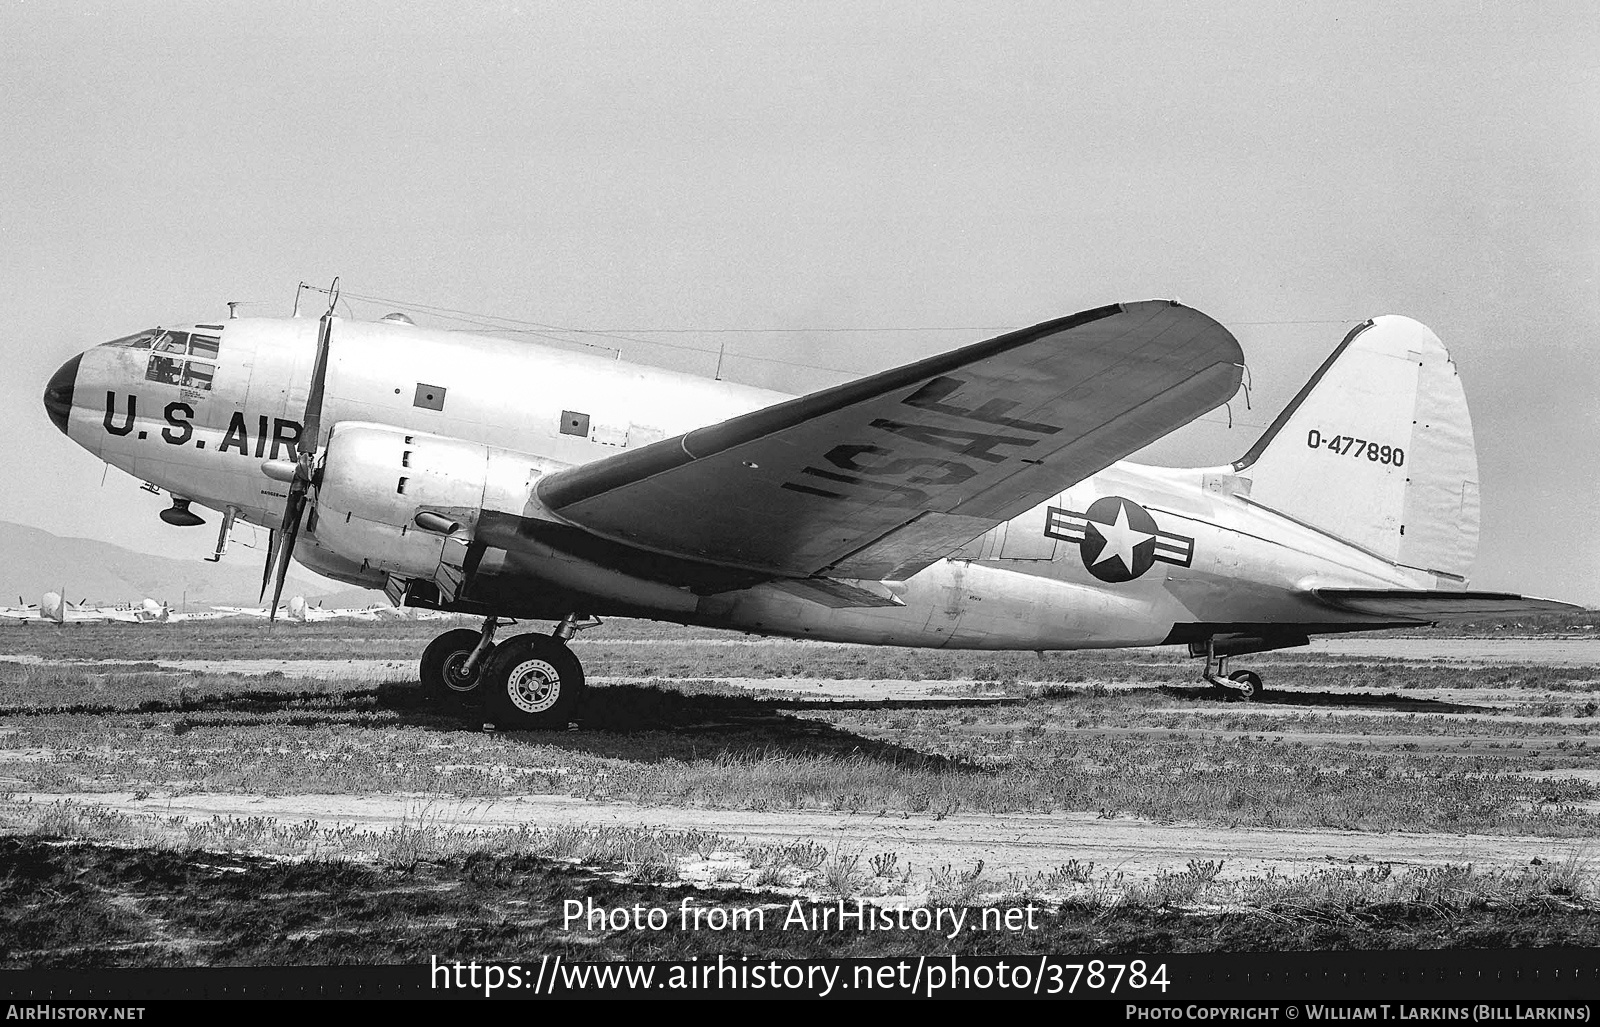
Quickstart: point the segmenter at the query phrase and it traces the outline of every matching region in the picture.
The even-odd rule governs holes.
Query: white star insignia
[[[1126,503],[1119,504],[1115,524],[1107,525],[1097,521],[1093,524],[1106,543],[1092,566],[1096,566],[1113,558],[1120,559],[1126,572],[1130,574],[1134,572],[1134,548],[1155,537],[1154,534],[1133,530],[1129,524]]]

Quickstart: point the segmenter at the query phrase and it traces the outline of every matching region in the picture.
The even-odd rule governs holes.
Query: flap
[[[1488,617],[1581,612],[1583,608],[1558,601],[1504,593],[1459,591],[1316,588],[1311,591],[1318,600],[1342,610],[1388,618],[1406,619],[1426,623],[1451,620],[1469,620]]]

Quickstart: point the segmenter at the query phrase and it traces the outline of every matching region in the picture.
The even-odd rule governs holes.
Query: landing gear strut
[[[428,645],[421,658],[420,676],[425,696],[456,706],[477,705],[481,700],[480,688],[483,666],[494,648],[493,637],[499,621],[495,616],[488,616],[480,631],[460,629],[445,632]]]
[[[1235,671],[1230,674],[1227,670],[1229,656],[1216,654],[1214,640],[1208,639],[1206,645],[1206,662],[1203,674],[1204,679],[1215,686],[1233,692],[1245,700],[1257,698],[1264,692],[1264,686],[1261,678],[1257,673],[1246,670]]]
[[[568,640],[580,630],[601,624],[598,619],[574,613],[564,618],[549,635],[530,633],[515,636],[496,646],[481,670],[485,720],[502,730],[564,730],[584,691],[584,673],[580,662],[567,646]]]

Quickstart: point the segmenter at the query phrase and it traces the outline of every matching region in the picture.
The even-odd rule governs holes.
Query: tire
[[[420,674],[424,695],[429,699],[454,706],[471,706],[481,703],[483,672],[493,654],[493,647],[485,659],[479,661],[476,674],[470,679],[463,679],[457,671],[482,639],[480,632],[469,629],[456,629],[444,633],[434,639],[425,649],[420,662]]]
[[[548,635],[530,633],[516,636],[500,644],[486,664],[483,670],[485,719],[501,730],[565,730],[584,689],[584,676],[580,662],[564,643]]]
[[[1240,697],[1247,700],[1259,698],[1265,690],[1261,677],[1254,672],[1245,670],[1236,671],[1229,675],[1229,680],[1234,682],[1234,687]]]

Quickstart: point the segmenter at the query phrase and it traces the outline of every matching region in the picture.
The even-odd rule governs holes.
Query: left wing
[[[1465,620],[1487,617],[1582,612],[1582,607],[1558,601],[1504,593],[1482,592],[1384,589],[1314,588],[1311,595],[1330,606],[1351,612],[1422,623]]]
[[[626,547],[750,574],[758,579],[823,577],[874,581],[906,578],[992,528],[1231,399],[1241,381],[1242,351],[1228,329],[1197,311],[1165,300],[1095,308],[727,420],[682,436],[545,476],[536,487],[539,500],[554,514],[583,531]],[[835,602],[856,602],[828,585]]]

